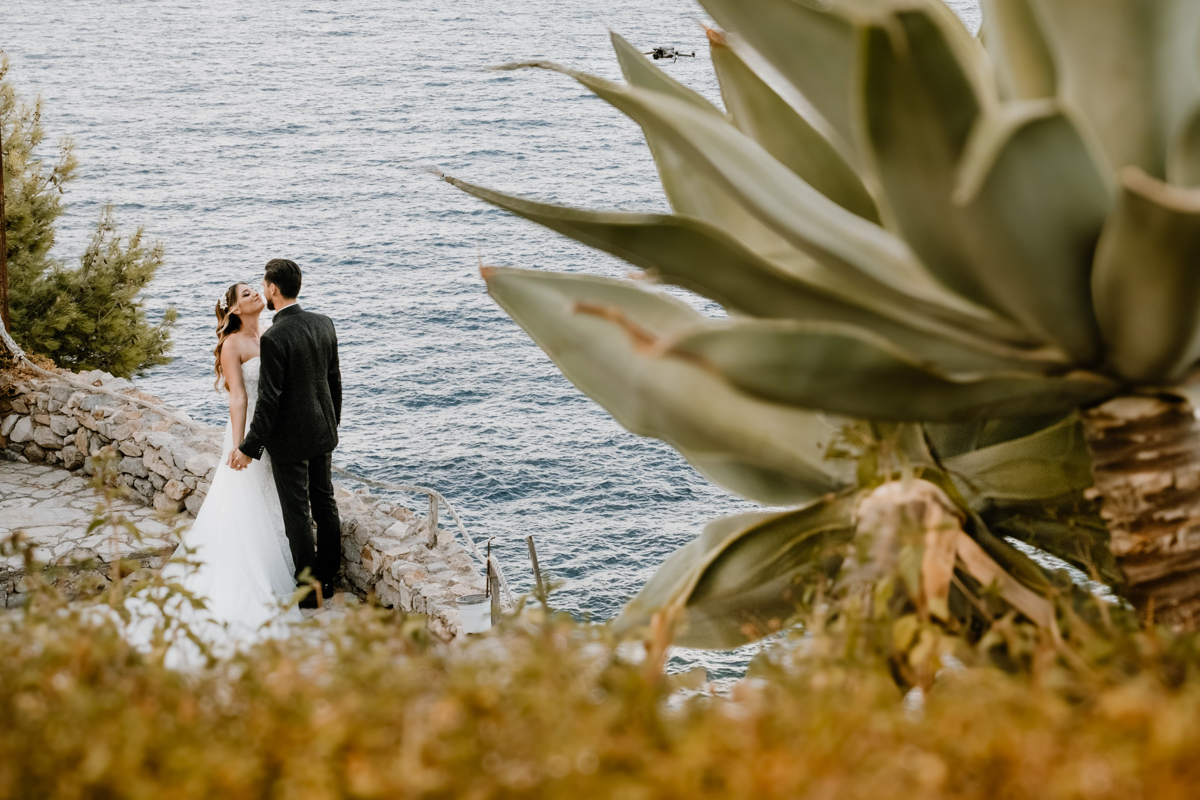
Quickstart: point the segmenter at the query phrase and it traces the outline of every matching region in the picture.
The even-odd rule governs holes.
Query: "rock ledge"
[[[0,387],[0,462],[0,484],[0,537],[22,529],[37,529],[37,543],[47,561],[64,555],[91,519],[76,520],[81,514],[80,497],[62,498],[79,492],[84,482],[70,473],[92,474],[92,456],[107,446],[119,452],[120,483],[131,488],[131,497],[148,509],[135,517],[140,525],[161,525],[148,510],[195,517],[217,470],[224,431],[196,423],[181,411],[136,390],[135,384],[100,371],[75,374],[61,369],[59,373],[90,385],[91,391],[48,377],[29,378]],[[457,634],[459,624],[456,597],[484,591],[484,581],[467,550],[451,531],[440,529],[431,538],[428,521],[408,509],[365,491],[335,486],[342,523],[343,576],[359,593],[374,593],[385,606],[428,615],[431,633],[446,640]],[[23,568],[14,558],[0,559],[0,607],[21,603]],[[114,557],[135,557],[146,566],[159,566],[174,548],[170,541],[154,542],[154,547],[127,549]]]

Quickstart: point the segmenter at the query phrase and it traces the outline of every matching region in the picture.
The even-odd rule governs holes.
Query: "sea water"
[[[11,77],[27,99],[41,94],[49,140],[71,135],[80,161],[79,178],[68,186],[55,255],[76,264],[104,205],[112,203],[124,233],[140,225],[166,248],[166,262],[146,294],[150,315],[158,320],[169,303],[179,310],[171,362],[141,378],[141,386],[212,424],[223,422],[226,402],[213,389],[214,302],[232,282],[258,283],[268,258],[291,257],[304,269],[303,306],[332,316],[338,327],[345,394],[342,440],[335,462],[378,480],[434,486],[454,504],[474,537],[491,542],[518,592],[531,582],[523,537],[534,534],[542,569],[564,585],[553,594],[553,605],[596,620],[611,617],[670,553],[693,538],[709,519],[753,508],[700,478],[669,445],[631,435],[571,385],[518,327],[486,296],[478,265],[490,264],[621,277],[630,266],[478,202],[423,171],[427,167],[500,190],[593,209],[668,210],[639,127],[563,75],[537,71],[492,73],[486,65],[541,57],[613,78],[620,77],[607,32],[617,30],[638,47],[672,46],[697,55],[662,68],[718,103],[699,6],[685,0],[526,0],[252,0],[6,0],[0,44],[12,59]],[[729,654],[679,651],[674,666],[704,665],[714,679],[739,675],[754,648]],[[972,28],[979,23],[974,0],[952,3]]]

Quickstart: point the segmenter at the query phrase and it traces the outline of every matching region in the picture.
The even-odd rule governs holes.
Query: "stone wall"
[[[193,422],[186,414],[136,390],[132,383],[99,371],[77,374],[60,370],[61,378],[29,377],[0,386],[0,457],[11,462],[39,463],[91,474],[91,456],[106,446],[120,452],[120,482],[130,488],[132,498],[164,514],[196,514],[208,492],[220,458],[223,430]],[[428,522],[408,509],[362,490],[352,491],[339,485],[336,490],[342,522],[343,575],[347,583],[361,593],[374,593],[385,606],[429,615],[431,631],[444,639],[456,634],[459,618],[454,598],[483,591],[484,582],[469,553],[452,532],[440,529],[431,538]]]
[[[398,506],[365,490],[349,491],[343,486],[335,486],[342,523],[343,573],[347,583],[364,592],[374,592],[378,600],[385,606],[428,615],[431,632],[443,639],[457,634],[459,620],[456,597],[484,592],[485,583],[472,558],[453,531],[437,528],[436,543],[431,542],[428,521],[402,506]]]
[[[6,399],[0,399],[0,435],[5,457],[11,460],[58,464],[70,470],[81,468],[90,475],[90,454],[109,444],[121,453],[121,483],[132,488],[141,500],[161,511],[197,511],[210,484],[220,455],[220,434],[216,429],[191,423],[184,414],[136,391],[131,382],[97,371],[76,376],[81,382],[119,395],[94,393],[46,377],[14,382]],[[158,412],[122,398],[141,399],[159,407]]]

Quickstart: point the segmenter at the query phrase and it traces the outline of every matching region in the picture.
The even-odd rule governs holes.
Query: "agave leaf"
[[[859,140],[857,98],[860,39],[863,27],[883,22],[896,7],[917,11],[928,16],[954,37],[953,44],[961,58],[968,59],[979,55],[979,48],[954,14],[939,0],[909,0],[899,3],[876,0],[701,0],[701,4],[723,28],[735,32],[774,65],[809,101],[845,142],[857,144]],[[986,86],[985,71],[978,61],[972,79],[981,87]]]
[[[1083,114],[1103,147],[1113,171],[1129,165],[1138,166],[1155,177],[1166,178],[1168,150],[1195,113],[1200,99],[1200,63],[1195,54],[1200,35],[1200,5],[1191,0],[1029,0],[1055,57],[1060,96]]]
[[[848,210],[873,222],[881,222],[874,202],[859,176],[830,143],[807,120],[755,73],[727,43],[724,36],[710,29],[708,35],[714,68],[719,80],[724,101],[734,125],[761,145],[769,153],[824,195]]]
[[[1159,5],[1156,0],[1030,0],[1055,57],[1061,97],[1081,112],[1102,145],[1113,171],[1127,165],[1138,165],[1152,174],[1164,176],[1165,166],[1155,102],[1153,54],[1156,24],[1152,7]]]
[[[922,426],[926,437],[939,459],[944,459],[1031,435],[1055,424],[1061,420],[1061,415],[984,420],[966,423],[927,423]]]
[[[702,220],[686,216],[588,211],[526,200],[443,176],[446,181],[466,192],[572,238],[619,257],[647,271],[649,277],[696,292],[718,302],[731,311],[766,318],[851,318],[869,328],[873,317],[888,315],[917,324],[930,323],[893,298],[876,298],[836,281],[836,276],[825,274],[817,264],[801,264],[796,258],[787,258],[788,270],[753,251],[725,231]]]
[[[1197,43],[1200,39],[1200,4],[1189,0],[1159,0],[1162,10],[1159,25],[1159,41],[1153,52],[1157,55],[1159,85],[1164,97],[1164,124],[1166,139],[1166,175],[1169,182],[1186,186],[1200,186],[1200,60],[1197,56]]]
[[[1155,8],[1155,38],[1150,48],[1155,74],[1155,86],[1163,148],[1166,154],[1166,178],[1172,182],[1195,185],[1195,181],[1184,181],[1184,172],[1198,168],[1194,143],[1187,140],[1185,129],[1194,119],[1200,108],[1200,57],[1197,52],[1200,42],[1200,5],[1192,0],[1153,0],[1149,5]],[[1137,4],[1140,10],[1145,13],[1144,4]]]
[[[648,271],[656,279],[692,290],[738,312],[767,317],[799,315],[805,317],[827,307],[835,309],[846,303],[824,287],[819,279],[809,283],[798,278],[799,266],[794,259],[788,263],[794,270],[786,271],[747,247],[725,231],[702,220],[686,216],[590,211],[534,202],[463,182],[450,176],[443,176],[447,182],[477,197],[596,248],[606,251]]]
[[[678,212],[698,217],[728,231],[753,250],[786,266],[791,244],[772,250],[769,242],[752,242],[729,227],[722,215],[749,214],[805,252],[847,284],[857,284],[861,291],[897,295],[919,312],[1011,345],[1025,347],[1043,345],[1039,339],[991,312],[947,290],[928,273],[901,239],[837,205],[778,163],[762,147],[728,123],[672,96],[636,88],[628,88],[545,61],[505,64],[495,69],[544,68],[571,75],[640,124],[652,145],[664,183],[707,181],[724,189],[738,209],[708,207],[689,210],[672,201]]]
[[[965,234],[960,234],[956,219],[962,212],[952,202],[957,166],[982,107],[980,99],[940,28],[925,14],[908,13],[865,31],[864,104],[866,133],[876,164],[876,171],[904,236],[928,268],[946,285],[964,296],[985,305],[991,300],[969,265]]]
[[[646,139],[659,172],[664,192],[673,209],[678,213],[696,217],[728,232],[757,252],[782,252],[792,249],[786,241],[746,210],[742,204],[708,175],[688,167],[685,156],[681,154],[671,141],[645,130]],[[611,38],[623,75],[631,86],[666,94],[725,120],[725,114],[701,95],[668,75],[652,63],[617,33],[613,32]]]
[[[751,500],[776,505],[800,503],[842,487],[853,479],[853,465],[823,458],[838,425],[822,416],[748,398],[697,366],[656,354],[655,341],[704,323],[704,318],[685,304],[658,292],[646,291],[626,282],[588,276],[490,268],[484,270],[490,294],[553,359],[569,380],[608,410],[620,424],[636,434],[658,438],[670,443],[706,477]]]
[[[776,67],[804,96],[846,143],[857,142],[852,97],[857,56],[856,32],[853,18],[805,0],[701,0],[701,4],[721,27],[736,32]]]
[[[1200,359],[1200,212],[1200,190],[1172,187],[1151,177],[1134,166],[1121,171],[1122,194],[1118,206],[1106,225],[1096,255],[1092,281],[1098,318],[1108,349],[1108,360],[1121,376],[1133,382],[1170,382],[1178,380]]]
[[[727,232],[755,252],[783,254],[797,252],[792,244],[754,215],[745,204],[709,173],[692,167],[685,153],[681,152],[676,143],[649,131],[645,131],[645,137],[657,167],[664,192],[673,210],[678,214],[695,217]]]
[[[1052,55],[1028,0],[982,0],[984,19],[982,32],[985,45],[994,65],[1002,97],[1014,100],[1025,100],[1055,97],[1057,81]]]
[[[647,626],[659,611],[679,619],[675,644],[686,647],[732,649],[776,631],[796,612],[805,591],[823,576],[832,578],[841,562],[840,556],[829,557],[832,550],[852,537],[853,494],[819,499],[805,508],[778,514],[755,513],[723,518],[711,522],[699,537],[671,555],[612,623],[618,636],[628,636]]]
[[[909,351],[925,353],[933,361],[958,358],[961,351],[978,352],[989,358],[984,364],[1021,364],[1035,366],[1056,363],[1054,354],[1006,347],[923,315],[895,295],[876,296],[844,284],[813,263],[805,273],[793,259],[789,271],[752,252],[725,233],[701,221],[680,216],[588,211],[533,202],[469,184],[445,175],[447,182],[473,195],[598,249],[611,253],[647,271],[648,276],[695,292],[718,302],[731,311],[760,318],[833,321],[856,325],[890,340]]]
[[[1200,186],[1200,107],[1187,120],[1171,142],[1168,157],[1168,166],[1167,173],[1172,183],[1189,187]]]
[[[966,373],[944,373],[884,340],[859,329],[831,323],[792,323],[742,320],[687,333],[670,344],[670,352],[711,369],[745,392],[775,402],[873,420],[955,422],[995,417],[1017,417],[1069,412],[1082,405],[1111,396],[1117,386],[1093,373],[1076,372],[1060,377],[1017,371]]]
[[[1015,500],[1029,500],[1049,498],[1088,488],[1092,483],[1091,462],[1078,417],[1074,413],[1061,421],[1033,434],[955,456],[941,459],[943,466],[955,479],[963,493],[976,506],[990,499]]]
[[[900,337],[888,338],[863,328],[845,324],[835,320],[756,320],[740,319],[730,323],[686,331],[686,341],[704,341],[723,350],[736,347],[735,342],[741,339],[746,347],[752,344],[763,345],[777,354],[765,357],[772,363],[785,352],[803,352],[811,345],[811,336],[845,331],[855,338],[860,332],[866,341],[887,343],[890,349],[915,363],[940,375],[1009,372],[1028,372],[1035,375],[1046,371],[1048,365],[1029,359],[1004,355],[913,331],[900,332]],[[677,352],[697,352],[680,343]],[[900,338],[913,345],[914,349],[904,348]],[[874,416],[870,419],[888,419]]]
[[[757,253],[799,254],[787,240],[752,214],[744,204],[708,173],[693,168],[675,142],[643,126],[643,132],[659,173],[664,193],[674,212],[702,220],[726,232]],[[725,116],[703,98],[669,78],[626,43],[624,47],[617,47],[623,71],[631,85],[669,95],[725,122]],[[583,78],[591,78],[547,62],[540,62],[521,66],[533,66],[567,72],[595,91],[596,87]],[[600,82],[608,87],[617,88],[614,84]]]
[[[1079,491],[1049,500],[1041,499],[1034,502],[993,502],[980,514],[993,534],[1019,540],[1075,566],[1088,576],[1112,586],[1119,586],[1125,581],[1111,550],[1109,533],[1095,503],[1086,500]]]
[[[622,73],[629,84],[671,95],[690,103],[702,110],[711,112],[724,117],[724,113],[696,91],[679,82],[655,65],[618,33],[610,31],[610,36]]]
[[[718,35],[724,43],[752,72],[820,134],[866,182],[870,179],[870,174],[864,174],[857,143],[845,139],[816,108],[804,94],[769,60],[760,53],[744,38],[735,31],[706,27],[709,36]],[[875,187],[870,187],[875,201],[879,199],[875,192]]]
[[[797,247],[823,263],[834,263],[865,280],[901,288],[915,297],[928,296],[967,310],[967,304],[939,288],[901,240],[833,202],[779,163],[757,143],[723,120],[718,120],[673,97],[634,88],[624,89],[592,76],[576,75],[577,79],[640,124],[650,140],[669,142],[684,159],[678,169],[703,172],[724,188],[756,218]]]
[[[922,266],[905,243],[882,228],[843,209],[788,170],[783,169],[761,146],[732,127],[669,97],[635,90],[613,92],[602,86],[595,86],[596,92],[635,119],[656,137],[671,139],[687,159],[685,168],[704,171],[728,189],[753,215],[817,261],[870,288],[880,284],[917,300],[977,319],[989,318],[1002,337],[1003,321],[939,286]]]
[[[1100,337],[1091,300],[1090,275],[1094,249],[1112,201],[1106,177],[1098,168],[1084,141],[1066,114],[1057,113],[1042,117],[1035,116],[1015,123],[990,161],[990,171],[978,166],[988,161],[987,146],[975,150],[963,163],[964,176],[977,167],[984,176],[975,195],[966,201],[964,216],[973,222],[973,253],[979,274],[985,277],[989,292],[1009,315],[1058,344],[1079,363],[1092,363],[1098,358]],[[973,164],[971,155],[980,157]]]
[[[998,310],[1060,346],[1079,363],[1091,363],[1098,355],[1099,339],[1090,302],[1088,280],[1092,250],[1109,206],[1108,189],[1087,148],[1069,121],[1051,105],[1034,104],[1035,114],[1021,113],[996,120],[984,113],[985,101],[976,92],[970,69],[932,15],[909,12],[896,17],[903,36],[890,27],[870,28],[866,35],[866,113],[868,132],[880,179],[906,238],[934,274],[964,296]],[[975,183],[975,193],[955,189],[958,182]]]

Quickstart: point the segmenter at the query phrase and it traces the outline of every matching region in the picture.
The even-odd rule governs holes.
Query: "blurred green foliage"
[[[21,100],[8,76],[8,57],[0,55],[0,140],[3,146],[5,204],[3,223],[6,227],[12,332],[16,341],[31,352],[47,355],[61,366],[76,370],[101,369],[124,378],[166,361],[175,310],[169,307],[159,325],[149,323],[139,295],[163,263],[162,243],[145,244],[141,227],[124,239],[118,232],[111,208],[103,209],[95,232],[76,268],[68,268],[62,260],[52,257],[56,223],[64,210],[62,198],[64,187],[76,174],[77,164],[71,139],[61,140],[55,164],[47,165],[38,155],[45,138],[40,98],[30,105]]]

